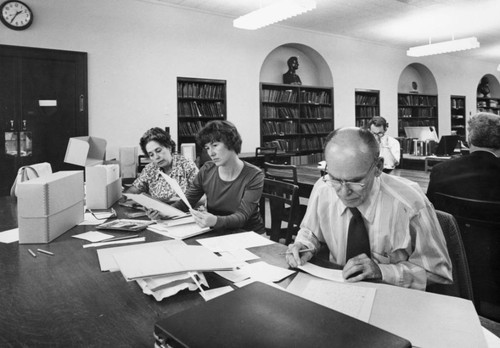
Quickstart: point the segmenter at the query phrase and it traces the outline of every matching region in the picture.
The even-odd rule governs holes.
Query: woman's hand
[[[217,220],[217,216],[214,215],[210,213],[205,210],[204,206],[200,206],[197,210],[191,209],[190,211],[196,223],[201,227],[212,227],[216,224]]]

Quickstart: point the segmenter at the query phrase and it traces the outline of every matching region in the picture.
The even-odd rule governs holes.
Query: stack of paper
[[[148,229],[152,231],[170,238],[181,240],[205,233],[206,232],[210,231],[210,227],[201,227],[197,225],[192,216],[183,217],[183,218],[161,221],[154,225],[148,227]]]
[[[201,271],[228,270],[235,268],[237,264],[224,259],[218,256],[203,246],[190,246],[179,240],[171,240],[103,249],[97,250],[101,271],[115,271],[119,270],[127,281],[136,280],[146,294],[153,295],[157,301],[174,294],[183,289],[195,290],[203,285],[208,285]]]

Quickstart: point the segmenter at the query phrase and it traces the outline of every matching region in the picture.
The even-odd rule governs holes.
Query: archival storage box
[[[68,144],[64,162],[85,167],[85,191],[86,207],[92,209],[107,209],[120,199],[122,194],[122,184],[119,169],[119,164],[115,161],[105,161],[106,144],[106,140],[100,138],[88,136],[70,138]]]
[[[18,212],[19,244],[25,244],[48,243],[76,225],[83,221],[84,211],[84,194],[83,171],[60,171],[42,177],[23,182],[18,185],[18,199],[17,204]]]

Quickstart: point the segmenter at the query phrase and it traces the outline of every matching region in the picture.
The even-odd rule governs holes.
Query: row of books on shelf
[[[313,134],[328,133],[332,131],[333,130],[333,126],[332,122],[326,122],[302,123],[300,125],[302,132],[306,134]]]
[[[399,141],[402,152],[406,154],[411,154],[423,156],[424,155],[428,156],[429,155],[435,154],[438,143],[432,140],[423,141],[419,141],[415,138],[398,137],[394,139]]]
[[[319,137],[303,138],[298,137],[294,138],[282,139],[277,139],[272,141],[264,142],[263,146],[268,147],[275,147],[281,152],[287,152],[310,151],[320,151],[323,149],[326,137]]]
[[[302,103],[323,104],[331,104],[331,97],[329,92],[325,91],[312,91],[302,90],[300,96],[300,100]]]
[[[223,106],[221,102],[200,102],[193,101],[189,102],[178,102],[178,112],[180,116],[185,117],[224,117],[224,110]]]
[[[183,82],[179,81],[177,86],[178,90],[178,96],[186,98],[194,98],[217,99],[223,99],[224,97],[225,85],[221,84],[208,84],[188,82]]]
[[[190,122],[185,122],[179,123],[179,127],[178,131],[180,136],[190,136],[195,134],[205,126],[208,122],[206,121],[188,121]]]
[[[298,108],[290,107],[286,107],[266,106],[266,104],[263,108],[263,118],[282,118],[287,119],[291,118],[298,119],[299,117],[299,112]]]
[[[410,107],[410,108],[401,107],[399,108],[398,109],[398,117],[408,118],[417,117],[436,117],[436,112],[435,110],[430,108],[428,110],[427,108],[421,109],[414,109]]]
[[[330,107],[320,106],[302,105],[301,116],[303,118],[332,118],[332,108]]]
[[[314,164],[319,162],[323,160],[323,153],[321,152],[317,152],[319,153],[315,153],[306,155],[299,155],[291,156],[290,159],[290,164],[293,165],[310,164]]]
[[[458,99],[452,98],[451,101],[451,107],[456,109],[460,108],[464,108],[465,106],[465,100],[463,99]]]
[[[358,106],[356,107],[357,111],[357,116],[360,117],[370,117],[377,116],[381,113],[379,113],[379,108],[376,106]]]
[[[297,90],[289,89],[285,90],[281,89],[262,89],[262,93],[261,97],[263,102],[291,102],[289,103],[297,102],[297,94],[298,96]]]
[[[480,108],[497,108],[498,106],[498,101],[493,99],[489,99],[491,100],[486,100],[478,101],[477,103],[477,107]]]
[[[373,106],[378,104],[378,96],[374,95],[364,94],[356,94],[355,99],[357,105],[368,105]]]
[[[487,112],[496,114],[500,115],[500,109],[496,108],[497,109],[485,108],[478,108],[478,111],[481,112]]]
[[[398,97],[398,101],[399,105],[418,106],[433,106],[433,107],[437,106],[437,99],[435,96],[417,95],[399,95]]]
[[[263,135],[277,135],[294,134],[298,133],[298,124],[290,121],[283,122],[268,121],[264,122],[263,121],[263,125],[262,129]]]

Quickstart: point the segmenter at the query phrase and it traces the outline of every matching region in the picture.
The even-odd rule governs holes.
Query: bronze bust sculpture
[[[296,73],[296,71],[299,67],[298,58],[294,56],[293,56],[289,58],[287,62],[289,70],[285,73],[283,75],[283,83],[286,84],[302,85],[300,78]]]

